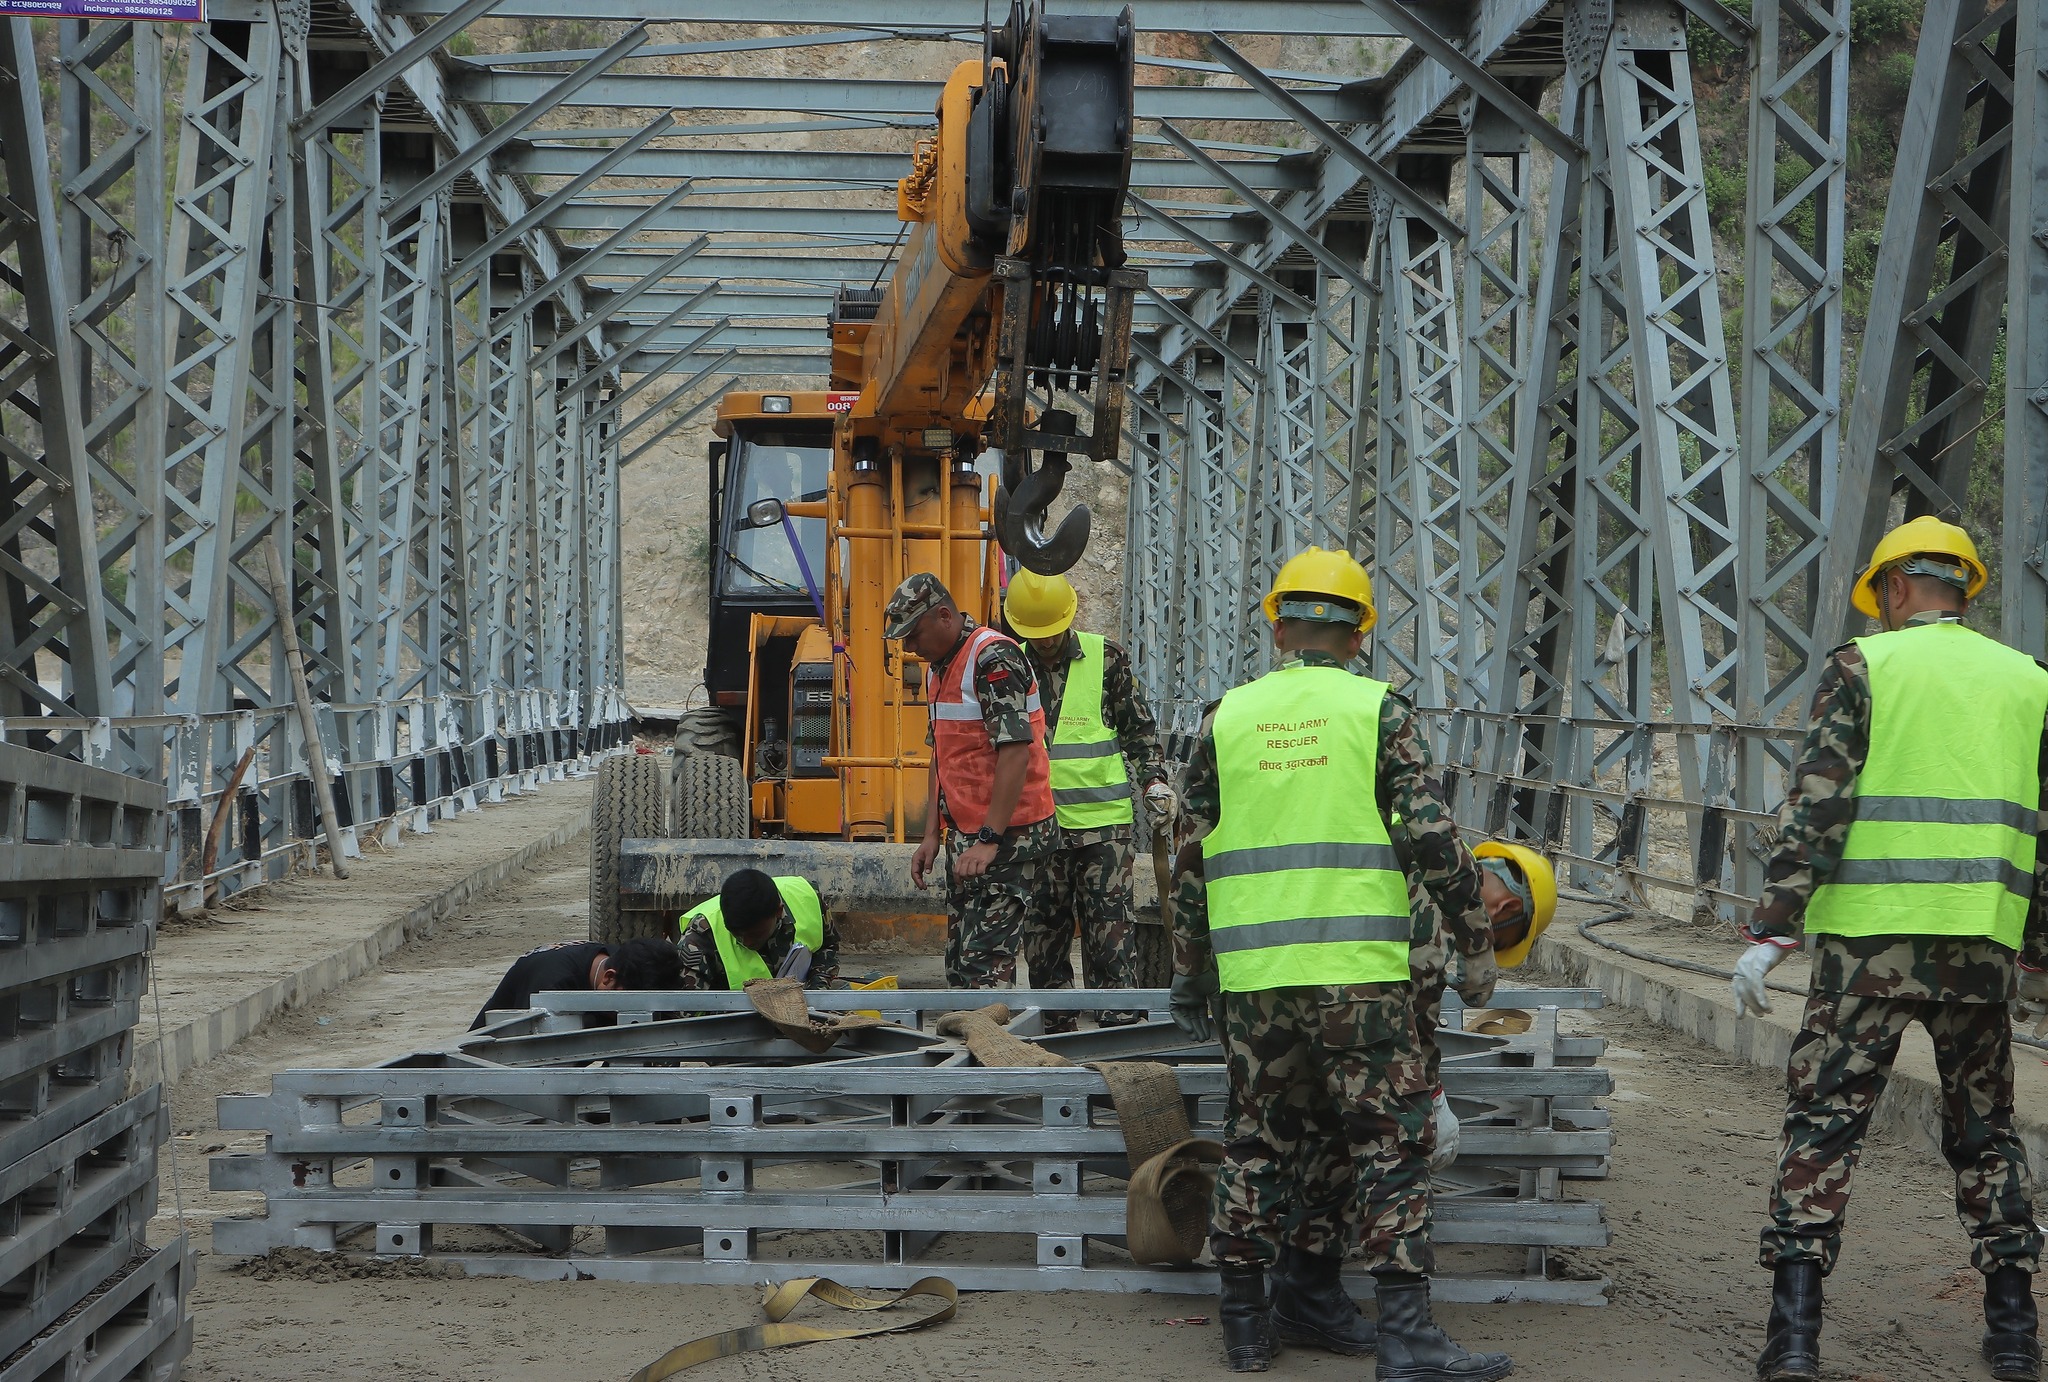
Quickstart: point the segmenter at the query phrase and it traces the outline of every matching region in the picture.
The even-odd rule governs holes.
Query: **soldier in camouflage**
[[[1012,987],[1027,913],[1049,855],[1059,846],[1049,784],[1043,711],[1027,660],[1017,643],[963,615],[937,576],[917,572],[902,582],[885,609],[885,633],[928,663],[927,693],[932,715],[927,741],[933,752],[925,835],[912,862],[912,880],[920,890],[943,847],[949,922],[945,962],[949,986],[960,988]]]
[[[1083,975],[1090,990],[1137,987],[1133,902],[1133,781],[1141,784],[1146,803],[1157,819],[1171,820],[1174,799],[1152,714],[1137,691],[1128,653],[1113,641],[1072,628],[1078,600],[1067,578],[1021,571],[1012,579],[1005,601],[1006,620],[1024,643],[1051,732],[1051,772],[1061,845],[1046,859],[1025,930],[1024,954],[1033,988],[1073,988],[1072,943],[1077,930],[1081,938]],[[1101,1026],[1122,1025],[1142,1020],[1139,1011],[1117,1010],[1099,1014]],[[1074,1031],[1073,1014],[1047,1015],[1047,1032]],[[1091,731],[1101,743],[1059,742]],[[1070,681],[1083,688],[1078,706],[1066,696]],[[1063,778],[1063,770],[1076,778],[1071,786]]]
[[[1174,920],[1174,1019],[1197,1040],[1208,1039],[1217,1012],[1230,1079],[1231,1121],[1212,1214],[1211,1247],[1224,1282],[1221,1308],[1226,1359],[1234,1371],[1264,1371],[1277,1340],[1357,1355],[1377,1350],[1381,1382],[1491,1382],[1513,1369],[1507,1355],[1467,1353],[1435,1326],[1429,1311],[1431,1088],[1417,1031],[1407,951],[1413,926],[1400,865],[1407,860],[1448,919],[1451,942],[1466,957],[1462,996],[1478,1005],[1490,998],[1494,969],[1477,868],[1448,817],[1411,704],[1386,687],[1343,672],[1373,620],[1369,579],[1349,555],[1311,549],[1284,566],[1266,603],[1283,666],[1228,696],[1205,716],[1183,782],[1186,817],[1200,843],[1183,851]],[[1378,1326],[1362,1318],[1338,1276],[1355,1238],[1375,1277]],[[1277,1266],[1269,1308],[1263,1278]]]
[[[1770,1010],[1764,976],[1796,946],[1802,924],[1814,947],[1809,997],[1787,1068],[1788,1108],[1759,1260],[1774,1273],[1773,1304],[1758,1375],[1768,1380],[1818,1377],[1822,1279],[1833,1269],[1859,1148],[1908,1024],[1919,1020],[1932,1038],[1944,1098],[1944,1155],[1957,1175],[1957,1210],[1986,1283],[1984,1356],[1996,1379],[2036,1382],[2041,1358],[2031,1284],[2043,1243],[2032,1212],[2027,1155],[2013,1128],[2014,1079],[2009,1004],[2013,997],[2048,999],[2047,851],[2036,843],[2048,820],[2048,669],[1965,628],[1959,618],[1987,573],[1963,530],[1923,517],[1887,535],[1855,593],[1857,607],[1880,620],[1885,632],[1836,648],[1822,674],[1762,901],[1747,926],[1734,986],[1738,1010]]]

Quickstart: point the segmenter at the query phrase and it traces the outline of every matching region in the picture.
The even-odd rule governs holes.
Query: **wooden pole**
[[[348,878],[332,790],[332,780],[318,732],[285,571],[275,540],[264,543],[269,569],[270,583],[294,694],[296,711],[306,746],[316,802],[335,878]]]

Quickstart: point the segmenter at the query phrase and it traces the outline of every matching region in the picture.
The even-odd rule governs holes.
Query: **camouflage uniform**
[[[1428,1157],[1434,1146],[1432,1091],[1415,1019],[1416,984],[1408,981],[1222,994],[1218,1000],[1231,1088],[1230,1126],[1212,1214],[1211,1249],[1218,1261],[1272,1266],[1282,1241],[1323,1256],[1345,1252],[1357,1232],[1361,1254],[1375,1270],[1426,1273],[1432,1270]],[[1427,746],[1407,698],[1390,691],[1382,702],[1377,780],[1380,810],[1399,854],[1448,919],[1446,938],[1464,955],[1485,954],[1491,947],[1474,859],[1459,839],[1430,768]],[[1185,850],[1173,915],[1176,972],[1199,973],[1215,968],[1195,850]],[[1183,782],[1185,809],[1199,837],[1214,827],[1222,810],[1210,707]],[[1307,665],[1340,666],[1335,658],[1311,651],[1298,659]]]
[[[708,917],[693,918],[683,930],[678,946],[683,966],[681,987],[686,990],[725,991],[730,985]],[[834,987],[839,979],[839,936],[829,917],[824,921],[821,948],[813,955],[804,987],[818,989]],[[759,952],[771,975],[778,971],[796,942],[795,923],[786,911],[765,946]]]
[[[1040,885],[1047,858],[1058,848],[1059,838],[1055,818],[1012,824],[987,871],[978,878],[960,880],[954,873],[954,862],[974,844],[973,838],[953,827],[941,792],[941,812],[947,826],[944,844],[949,922],[945,960],[948,985],[957,988],[1012,987],[1032,896]],[[995,747],[1034,741],[1027,700],[1034,686],[1030,665],[1016,644],[996,641],[984,649],[971,673],[985,728]],[[930,668],[930,680],[936,683],[976,625],[963,617],[963,636],[954,653]]]
[[[1070,948],[1077,926],[1081,937],[1084,981],[1089,989],[1136,988],[1136,962],[1133,934],[1133,826],[1121,825],[1075,830],[1061,827],[1059,848],[1046,859],[1023,940],[1031,987],[1067,990],[1074,982]],[[1165,759],[1150,710],[1138,694],[1127,652],[1114,642],[1104,640],[1103,713],[1127,759],[1136,792],[1166,779]],[[1030,642],[1023,645],[1037,682],[1049,735],[1055,733],[1070,666],[1082,653],[1078,639],[1069,630],[1056,657],[1046,658]],[[1102,1026],[1141,1021],[1142,1012],[1101,1013]],[[1047,1020],[1047,1031],[1073,1031],[1075,1020],[1070,1016]]]
[[[1957,1175],[1957,1212],[1973,1241],[1973,1264],[1986,1273],[2007,1262],[2034,1271],[2043,1240],[2031,1214],[2028,1163],[2013,1127],[2014,1082],[2009,1006],[2017,982],[2012,952],[1987,938],[1814,935],[1811,992],[1787,1068],[1788,1107],[1760,1259],[1767,1268],[1782,1262],[1818,1261],[1826,1274],[1835,1265],[1854,1163],[1907,1026],[1920,1020],[1933,1041],[1944,1106],[1943,1153]],[[1794,785],[1781,812],[1781,841],[1769,866],[1764,901],[1745,930],[1751,940],[1795,935],[1814,890],[1838,864],[1855,810],[1854,785],[1870,751],[1871,693],[1865,658],[1853,642],[1835,650],[1819,683]],[[2030,965],[2048,965],[2048,932],[2041,906],[2048,893],[2048,838],[2039,850],[2022,955]],[[2048,783],[2048,733],[2044,733],[2040,773]],[[1923,612],[1909,623],[1951,617]]]

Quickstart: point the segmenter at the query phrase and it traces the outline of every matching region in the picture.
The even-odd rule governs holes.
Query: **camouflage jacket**
[[[683,970],[681,987],[686,990],[726,991],[729,980],[708,918],[700,917],[690,920],[678,941]],[[804,987],[815,989],[831,987],[839,977],[839,937],[829,917],[824,923],[821,947],[813,956]],[[785,914],[765,947],[759,952],[772,975],[778,970],[796,942],[794,919]]]
[[[999,641],[984,649],[972,670],[974,691],[981,708],[983,722],[992,743],[997,746],[1034,741],[1028,701],[1035,684],[1031,664],[1019,644]],[[1035,858],[1058,848],[1059,836],[1052,816],[1041,822],[1013,822],[998,859],[1003,863]],[[977,626],[972,619],[962,619],[962,638],[952,654],[932,665],[928,674],[935,685]],[[1045,720],[1048,735],[1052,721],[1049,708]],[[929,747],[933,741],[928,723],[926,741]],[[947,815],[948,832],[957,836]],[[943,791],[940,798],[942,814],[945,808]]]
[[[1838,864],[1855,810],[1855,784],[1870,751],[1871,695],[1867,666],[1860,648],[1853,641],[1835,650],[1821,676],[1794,781],[1780,813],[1780,841],[1767,869],[1764,898],[1743,933],[1750,940],[1798,935],[1809,900]],[[2000,1002],[2012,996],[2016,979],[2012,952],[1988,939],[1911,936],[1849,937],[1827,934],[1814,936],[1813,987],[1815,992],[1956,1002]],[[2044,810],[2022,955],[2031,966],[2048,965],[2048,922],[2042,910],[2048,894],[2048,810]],[[2044,726],[2040,772],[2048,785],[2048,726]],[[1914,616],[1909,622],[1931,622],[1944,616],[1929,612]]]
[[[1104,639],[1103,713],[1128,761],[1136,791],[1167,779],[1166,761],[1151,711],[1137,691],[1128,653],[1115,642]],[[1046,659],[1031,642],[1022,644],[1037,681],[1049,739],[1056,731],[1069,671],[1082,652],[1078,640],[1070,630],[1056,658]],[[1113,826],[1082,830],[1061,830],[1062,845],[1076,848],[1131,834],[1131,826]]]
[[[1391,690],[1382,702],[1376,782],[1380,812],[1389,822],[1393,845],[1410,878],[1419,882],[1447,920],[1446,935],[1461,955],[1479,955],[1491,950],[1491,931],[1481,906],[1479,877],[1475,860],[1459,837],[1438,784],[1431,772],[1428,745],[1409,699]],[[1183,777],[1184,810],[1199,837],[1215,827],[1222,811],[1211,705],[1200,723],[1196,745]],[[1215,968],[1204,909],[1176,908],[1174,943],[1176,972],[1199,973]],[[1313,666],[1339,666],[1337,659],[1314,651],[1290,660]],[[1418,938],[1434,932],[1418,923]],[[1362,990],[1382,987],[1362,984]]]

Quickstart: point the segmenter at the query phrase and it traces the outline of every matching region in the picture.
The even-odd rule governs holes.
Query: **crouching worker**
[[[1553,867],[1543,855],[1524,845],[1488,839],[1472,849],[1480,873],[1481,907],[1492,941],[1492,961],[1466,955],[1467,989],[1481,1007],[1490,1002],[1498,970],[1520,967],[1556,914],[1557,888]],[[1435,1143],[1430,1158],[1432,1170],[1443,1170],[1455,1161],[1459,1148],[1459,1124],[1447,1101],[1440,1078],[1441,1056],[1434,1036],[1440,1024],[1441,999],[1447,982],[1446,960],[1450,950],[1471,951],[1477,938],[1452,934],[1414,870],[1406,878],[1415,925],[1409,963],[1416,994],[1416,1023],[1427,1078],[1434,1088]]]
[[[614,945],[603,942],[562,942],[539,947],[514,962],[470,1026],[470,1031],[483,1027],[488,1012],[527,1010],[535,993],[673,989],[682,987],[683,965],[675,945],[666,940],[641,938]]]
[[[839,988],[838,932],[825,917],[819,895],[812,883],[798,876],[772,877],[757,869],[745,868],[728,875],[719,894],[682,916],[680,943],[683,989],[738,992],[751,979],[798,978],[810,989]]]

